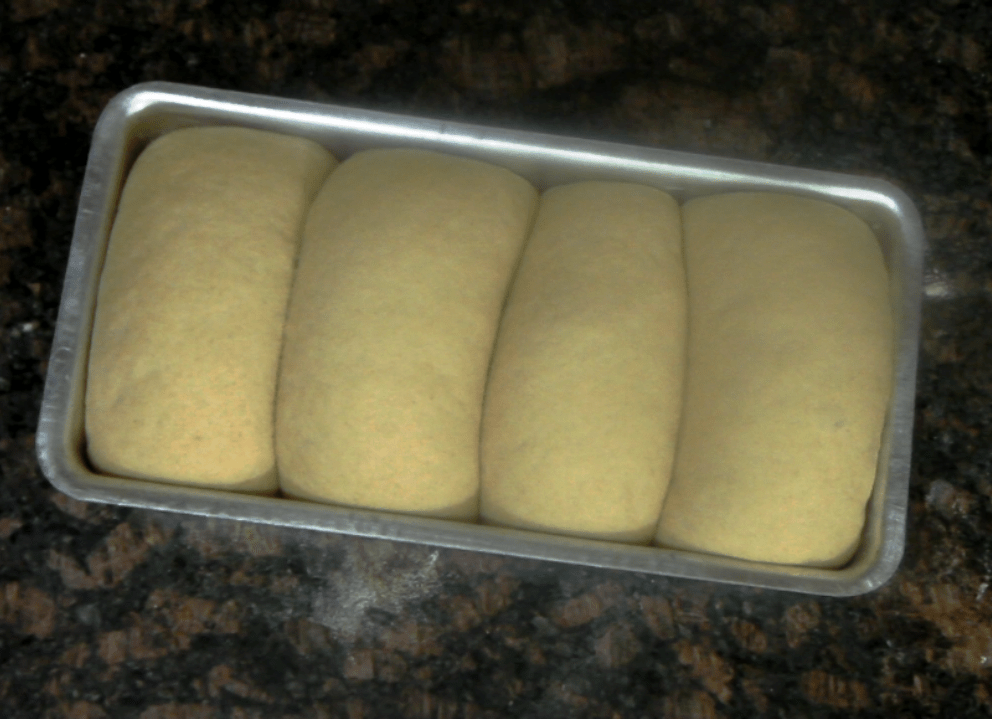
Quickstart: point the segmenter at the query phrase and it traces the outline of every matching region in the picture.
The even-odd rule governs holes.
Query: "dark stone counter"
[[[966,2],[738,3],[721,0],[541,2],[290,0],[281,4],[216,0],[11,0],[0,4],[0,698],[6,717],[276,718],[717,717],[992,717],[992,201],[992,10]],[[867,174],[893,180],[908,192],[924,215],[929,241],[907,553],[895,580],[874,594],[852,599],[824,599],[444,550],[81,504],[58,493],[41,476],[34,455],[34,430],[92,125],[111,96],[136,82],[161,79]]]

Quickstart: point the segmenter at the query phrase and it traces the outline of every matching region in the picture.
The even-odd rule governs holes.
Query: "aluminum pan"
[[[889,183],[874,179],[670,151],[434,120],[154,81],[135,86],[114,97],[102,114],[95,130],[82,189],[38,427],[37,452],[44,473],[55,486],[76,499],[413,542],[540,559],[824,595],[847,596],[873,591],[893,575],[902,557],[905,533],[919,328],[924,235],[918,212],[904,193]],[[622,545],[500,528],[121,479],[95,474],[85,463],[83,444],[83,389],[98,279],[123,179],[140,150],[153,138],[179,127],[230,124],[308,137],[326,146],[341,159],[363,148],[395,146],[420,147],[481,159],[514,170],[541,188],[582,179],[621,180],[656,186],[681,199],[718,192],[756,190],[786,192],[823,199],[844,206],[867,221],[877,233],[889,264],[898,330],[895,381],[862,545],[849,565],[839,570],[779,566],[658,548]]]

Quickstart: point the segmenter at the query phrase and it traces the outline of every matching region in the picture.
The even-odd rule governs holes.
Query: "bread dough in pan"
[[[482,518],[490,523],[607,540],[646,543],[653,538],[671,470],[679,423],[685,347],[686,303],[679,208],[670,196],[654,188],[626,183],[586,182],[553,188],[543,195],[534,230],[527,244],[500,329],[486,400],[482,438]]]
[[[867,225],[848,211],[825,202],[788,195],[741,193],[695,199],[683,206],[689,304],[689,340],[683,418],[675,469],[656,538],[661,545],[760,561],[826,567],[843,566],[859,545],[866,507],[874,483],[881,435],[892,388],[894,331],[887,272],[879,244]]]
[[[484,385],[499,318],[509,281],[535,210],[536,192],[528,182],[504,169],[480,162],[421,150],[371,150],[358,153],[338,167],[317,196],[306,225],[298,273],[291,298],[278,397],[277,452],[283,490],[289,495],[330,503],[468,520],[477,518],[479,473],[478,443]]]
[[[308,140],[241,128],[213,127],[178,130],[153,141],[136,160],[121,196],[100,281],[90,352],[85,405],[85,428],[88,457],[97,470],[116,475],[234,490],[269,492],[276,490],[273,432],[274,397],[283,324],[302,223],[310,202],[335,161],[323,148]]]

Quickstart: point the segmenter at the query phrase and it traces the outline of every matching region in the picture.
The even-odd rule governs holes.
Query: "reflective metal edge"
[[[919,331],[924,234],[918,212],[903,191],[881,180],[664,150],[420,118],[154,81],[134,86],[115,97],[104,110],[95,129],[79,205],[37,432],[37,454],[44,474],[60,491],[82,500],[382,538],[546,560],[830,596],[850,596],[868,592],[884,584],[897,570],[904,547]],[[341,158],[368,147],[415,146],[472,157],[505,166],[542,188],[580,179],[626,180],[660,187],[680,199],[717,192],[755,190],[786,192],[821,198],[846,207],[869,222],[878,235],[889,264],[898,329],[895,381],[863,542],[852,562],[839,571],[764,564],[658,548],[622,545],[491,527],[106,477],[91,472],[84,459],[82,413],[86,363],[98,278],[122,180],[134,159],[148,141],[175,128],[206,124],[232,124],[309,137],[323,144]]]

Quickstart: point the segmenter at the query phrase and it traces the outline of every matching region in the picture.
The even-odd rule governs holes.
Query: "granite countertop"
[[[778,3],[719,0],[543,2],[290,0],[277,4],[200,0],[67,1],[11,0],[0,5],[0,702],[7,717],[131,718],[434,717],[450,719],[513,717],[992,717],[992,255],[992,10],[967,2]],[[886,177],[907,191],[923,214],[929,241],[906,557],[892,582],[866,597],[829,599],[719,585],[81,503],[59,493],[44,480],[35,461],[34,433],[80,185],[93,125],[110,97],[136,82],[161,79]]]

